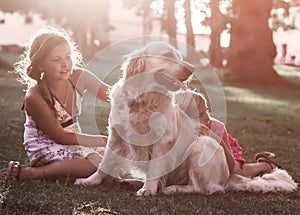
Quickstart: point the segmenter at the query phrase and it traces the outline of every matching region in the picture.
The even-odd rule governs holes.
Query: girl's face
[[[70,76],[72,69],[71,51],[67,43],[61,43],[52,49],[48,55],[45,58],[40,67],[40,70],[44,72],[44,77],[46,77],[50,82],[50,80],[54,81],[61,80],[67,80]]]
[[[209,115],[207,111],[207,107],[203,100],[203,98],[199,96],[193,96],[193,98],[198,110],[196,110],[194,111],[198,113],[199,121],[203,124],[207,126],[208,126],[209,121],[210,119]]]

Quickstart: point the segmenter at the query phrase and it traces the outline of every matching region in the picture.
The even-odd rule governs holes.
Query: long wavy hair
[[[14,65],[14,70],[19,76],[17,80],[26,85],[27,85],[27,89],[37,84],[41,79],[42,71],[39,70],[39,65],[43,62],[45,58],[52,49],[58,45],[62,43],[67,43],[70,49],[72,62],[74,68],[83,66],[82,54],[79,52],[75,43],[73,43],[68,34],[62,29],[47,26],[47,27],[39,29],[31,38],[27,47],[22,55],[18,59]]]
[[[17,80],[28,87],[25,89],[27,90],[32,87],[37,85],[38,88],[41,94],[51,109],[55,111],[53,102],[51,97],[49,96],[42,80],[43,77],[42,72],[39,68],[50,51],[58,45],[65,43],[69,46],[71,53],[71,57],[73,68],[78,68],[83,66],[82,54],[79,52],[75,43],[74,44],[65,30],[52,27],[48,26],[37,31],[31,38],[27,47],[22,55],[18,59],[14,65],[14,71],[18,76]]]

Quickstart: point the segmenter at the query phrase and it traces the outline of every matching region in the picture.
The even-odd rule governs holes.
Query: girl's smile
[[[70,51],[68,44],[64,43],[61,43],[52,49],[48,55],[46,57],[41,67],[41,69],[44,73],[44,77],[46,77],[48,81],[68,80],[66,79],[68,79],[71,73],[73,65],[72,62]]]

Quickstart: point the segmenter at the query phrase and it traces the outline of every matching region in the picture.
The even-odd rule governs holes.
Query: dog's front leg
[[[108,175],[99,169],[87,178],[82,178],[76,179],[74,184],[76,185],[80,185],[89,186],[101,184],[103,180],[103,179]]]
[[[158,163],[154,161],[155,162],[152,162],[148,163],[146,175],[146,179],[144,184],[142,188],[141,189],[137,191],[137,195],[139,196],[143,196],[156,195],[158,192],[158,188],[162,189],[165,187],[166,183],[166,176],[163,176],[162,171]]]
[[[150,180],[146,180],[146,181],[141,189],[137,191],[137,196],[145,196],[156,195],[158,190],[159,180],[160,179],[152,179]]]

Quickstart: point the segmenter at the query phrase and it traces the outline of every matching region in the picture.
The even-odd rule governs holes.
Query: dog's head
[[[131,77],[137,74],[148,72],[163,72],[172,76],[181,82],[186,81],[191,77],[194,70],[194,68],[191,64],[184,60],[181,52],[169,44],[165,42],[159,41],[154,42],[150,42],[145,46],[141,48],[136,50],[125,56],[125,61],[122,66],[123,74],[123,78],[126,80]]]
[[[113,130],[120,141],[115,146],[115,148],[123,148],[122,152],[127,155],[131,154],[134,160],[141,160],[156,159],[163,155],[168,155],[168,159],[178,161],[180,160],[177,156],[177,150],[182,152],[178,157],[182,158],[186,148],[197,138],[197,124],[193,121],[185,114],[173,103],[174,93],[180,89],[183,81],[187,80],[191,77],[193,70],[193,66],[184,60],[180,52],[172,46],[167,43],[161,42],[152,42],[143,47],[127,55],[122,66],[123,72],[123,77],[114,86],[111,92],[111,112],[110,116],[109,127]],[[172,148],[178,139],[178,143],[174,149]],[[168,152],[172,149],[171,153]]]
[[[126,128],[128,134],[128,130],[134,130],[132,133],[136,132],[140,134],[145,134],[151,131],[151,127],[161,131],[160,127],[166,127],[158,115],[153,113],[162,113],[166,118],[171,119],[178,116],[177,112],[173,108],[173,97],[172,92],[176,91],[184,87],[181,81],[186,81],[192,74],[193,70],[193,66],[184,60],[180,51],[167,43],[163,42],[151,42],[145,46],[127,55],[122,66],[123,72],[123,77],[113,88],[111,93],[112,113],[113,116],[119,116],[117,121],[112,121],[121,126],[130,125],[130,129]],[[151,126],[151,120],[157,126]],[[156,133],[160,134],[160,132],[153,131]]]

